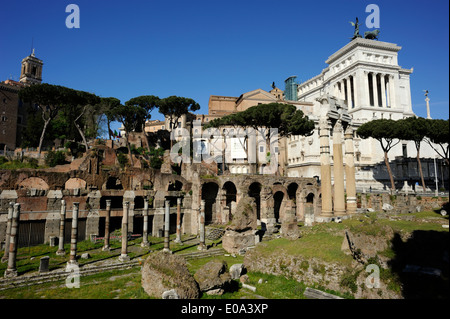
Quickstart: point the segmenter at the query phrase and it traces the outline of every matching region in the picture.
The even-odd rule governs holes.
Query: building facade
[[[22,141],[22,132],[26,125],[27,114],[26,109],[26,105],[18,98],[18,92],[24,87],[34,84],[38,84],[42,82],[42,75],[43,61],[35,57],[34,48],[33,52],[28,56],[22,60],[21,74],[19,82],[10,79],[0,82],[0,152],[5,153],[5,151],[12,151],[17,147],[19,147]]]
[[[313,103],[313,107],[305,113],[317,123],[314,135],[307,137],[295,136],[291,137],[288,143],[288,176],[320,176],[319,120],[321,115],[321,104],[318,100],[322,97],[328,95],[332,96],[346,104],[348,113],[352,120],[351,124],[354,140],[354,152],[357,186],[359,190],[370,189],[386,189],[389,177],[384,162],[384,154],[378,141],[371,138],[367,139],[360,139],[356,134],[357,128],[364,123],[376,119],[388,119],[397,120],[414,116],[411,99],[410,76],[413,72],[413,68],[409,69],[401,67],[398,62],[398,53],[402,48],[396,44],[360,38],[356,38],[332,55],[325,61],[328,65],[320,74],[298,85],[298,100]],[[416,149],[414,143],[410,141],[400,141],[389,153],[389,161],[393,163],[393,170],[396,178],[402,185],[405,180],[412,184],[419,179],[417,167],[411,168],[411,158],[416,157]],[[422,141],[421,146],[425,178],[430,182],[434,183],[434,167],[435,151],[426,143]],[[438,172],[441,178],[445,172]]]

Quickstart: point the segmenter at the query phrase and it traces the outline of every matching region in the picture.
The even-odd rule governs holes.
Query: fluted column
[[[353,108],[353,104],[352,89],[352,80],[350,75],[347,79],[347,83],[348,97],[348,108],[349,110]]]
[[[353,83],[354,101],[354,105],[355,109],[356,107],[361,105],[360,96],[360,91],[359,93],[360,87],[359,83],[360,77],[358,73],[354,73],[352,77],[353,81],[352,81]]]
[[[363,95],[364,99],[363,102],[365,106],[370,106],[370,90],[368,78],[369,77],[369,73],[365,71],[364,72],[364,86]]]
[[[329,127],[327,119],[325,117],[320,119],[319,124],[320,146],[321,179],[322,206],[321,215],[326,217],[333,216],[332,201],[331,173],[330,155],[329,136]]]
[[[385,76],[384,74],[380,74],[381,90],[382,103],[382,107],[385,108],[387,106],[386,103],[386,97]]]
[[[63,256],[65,255],[64,242],[65,222],[66,209],[66,205],[65,200],[61,200],[60,220],[60,225],[59,238],[58,249],[56,253],[59,256]]]
[[[343,155],[342,148],[342,125],[339,119],[334,127],[333,132],[333,160],[334,182],[334,214],[338,216],[345,215],[345,203],[344,180]]]
[[[389,81],[390,85],[391,107],[391,108],[395,108],[396,106],[396,91],[395,76],[393,75],[391,75]]]
[[[374,106],[378,107],[379,106],[378,91],[377,78],[376,73],[372,73],[372,82],[373,92],[374,102]]]
[[[344,137],[345,141],[345,158],[346,164],[345,168],[346,178],[346,183],[347,205],[347,213],[352,214],[356,213],[357,206],[356,197],[356,186],[355,175],[354,156],[353,133],[353,129],[350,124],[346,128]]]

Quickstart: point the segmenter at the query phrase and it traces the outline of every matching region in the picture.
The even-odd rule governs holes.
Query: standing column
[[[384,74],[380,74],[381,90],[382,103],[382,107],[386,107],[386,91],[385,76]]]
[[[321,118],[319,123],[320,145],[320,151],[321,173],[321,182],[322,204],[322,210],[321,215],[327,217],[332,216],[332,199],[331,176],[330,154],[329,137],[329,127],[328,122],[326,118]]]
[[[378,91],[377,78],[376,73],[372,73],[372,84],[373,92],[374,102],[374,106],[378,107],[379,106]]]
[[[340,120],[338,120],[335,125],[333,131],[333,159],[334,181],[334,214],[338,216],[345,215],[345,202],[344,179],[343,157],[342,146],[342,125]]]
[[[370,106],[370,90],[368,78],[369,75],[367,71],[364,71],[363,76],[364,74],[364,85],[363,94],[362,92],[364,99],[363,97],[363,102],[364,106]]]
[[[124,200],[123,204],[123,208],[122,227],[122,236],[121,240],[122,240],[121,254],[119,258],[120,261],[124,262],[129,260],[130,259],[128,255],[127,256],[127,251],[128,231],[128,214],[129,202]]]
[[[429,103],[430,100],[426,94],[425,102],[426,100],[427,115],[427,119],[432,119],[430,114],[430,110]]]
[[[5,245],[5,249],[4,254],[1,260],[1,262],[7,262],[9,258],[9,247],[10,243],[11,227],[12,220],[14,208],[14,202],[10,202],[9,205],[8,209],[7,224],[6,232]]]
[[[170,202],[169,200],[165,200],[165,205],[164,224],[164,246],[163,251],[166,252],[170,252],[169,240],[169,236],[170,218]]]
[[[353,103],[354,108],[361,105],[360,98],[360,91],[359,93],[360,88],[359,81],[360,77],[358,73],[354,73],[352,76],[353,87],[354,99]]]
[[[11,227],[9,245],[8,265],[5,271],[4,276],[6,278],[11,277],[15,277],[18,275],[16,267],[16,263],[17,243],[19,227],[20,213],[20,204],[16,203],[14,205],[12,217],[11,222]]]
[[[354,107],[353,105],[352,88],[352,82],[352,78],[350,75],[347,79],[348,89],[348,98],[349,102],[348,106],[349,110],[353,108]]]
[[[345,87],[345,93],[344,98],[346,95],[346,99],[345,99],[349,110],[350,108],[351,110],[351,98],[350,87],[350,83],[349,78],[347,78],[344,80],[345,84],[344,89]]]
[[[110,225],[111,205],[111,200],[106,200],[106,209],[105,226],[104,245],[102,249],[102,251],[110,251]]]
[[[386,75],[388,76],[388,81],[386,83],[386,107],[390,108],[392,107],[391,102],[392,97],[391,96],[391,77],[390,75]]]
[[[391,75],[389,80],[390,86],[390,95],[391,97],[390,102],[391,108],[395,108],[396,104],[396,89],[395,76],[393,75]]]
[[[60,256],[64,256],[65,255],[64,242],[65,224],[66,206],[65,200],[61,200],[60,220],[60,224],[59,237],[58,249],[56,253],[56,255]]]
[[[148,218],[149,206],[149,202],[148,198],[145,198],[144,202],[143,217],[143,240],[141,244],[141,247],[147,247],[149,246],[148,237]]]
[[[76,260],[77,246],[77,237],[78,219],[79,205],[78,201],[73,203],[72,218],[72,222],[71,239],[70,254],[69,261],[67,266],[69,267],[72,265],[76,265],[78,264]]]
[[[176,237],[175,242],[179,244],[182,244],[181,237],[181,203],[182,199],[181,198],[177,198],[177,212],[176,231]]]
[[[199,250],[206,250],[207,248],[205,244],[205,200],[202,200],[201,203],[201,207],[199,217],[199,246],[196,248]]]
[[[356,213],[357,206],[356,197],[356,185],[355,176],[354,157],[353,134],[353,129],[349,123],[346,129],[344,137],[345,141],[345,156],[346,164],[345,168],[346,178],[347,207],[347,213],[352,214]]]

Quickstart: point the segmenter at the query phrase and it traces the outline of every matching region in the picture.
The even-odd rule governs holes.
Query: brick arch
[[[28,177],[23,180],[18,184],[18,188],[21,189],[25,188],[26,189],[32,189],[49,190],[49,186],[47,182],[43,179],[39,177]]]
[[[78,189],[76,188],[82,189],[86,189],[86,185],[87,185],[86,181],[80,178],[71,178],[67,180],[64,185],[64,189]]]

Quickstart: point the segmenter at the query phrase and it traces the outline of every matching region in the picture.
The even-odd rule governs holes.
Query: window
[[[7,121],[7,117],[3,115],[1,118],[2,122],[6,122]]]
[[[407,158],[407,144],[402,144],[402,149],[403,157],[406,158]]]
[[[264,152],[264,146],[260,146],[259,148],[259,152]]]

